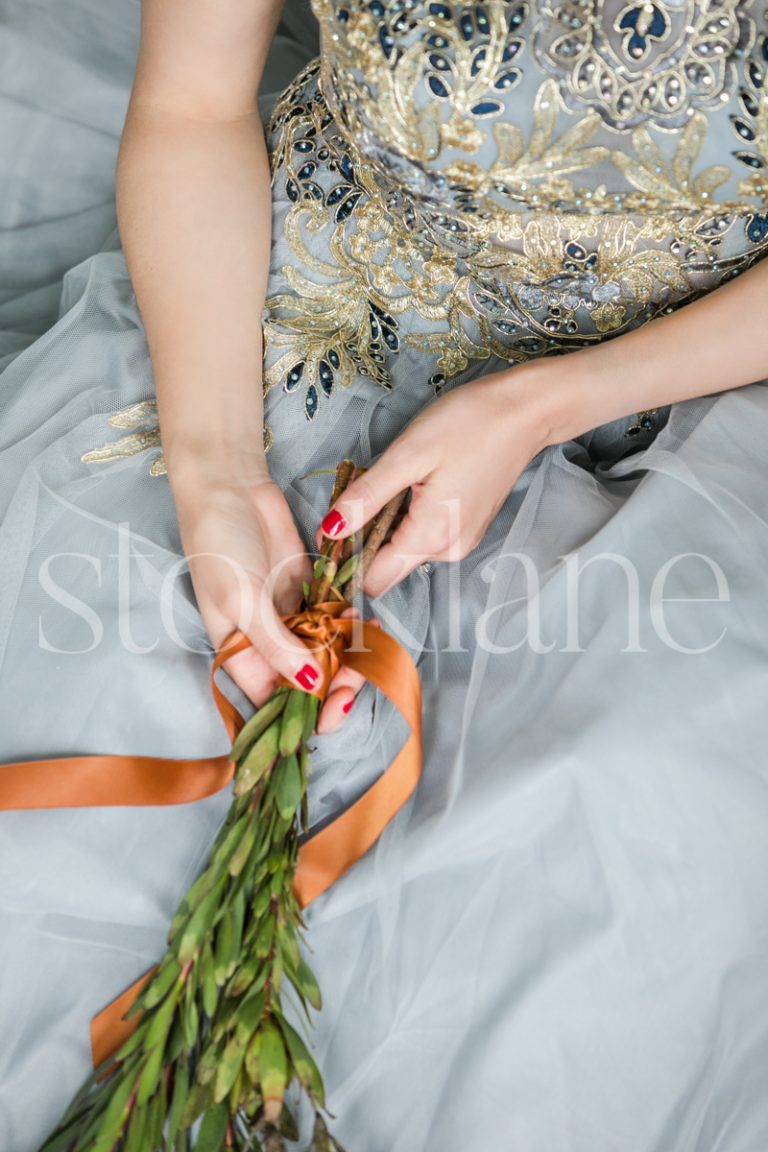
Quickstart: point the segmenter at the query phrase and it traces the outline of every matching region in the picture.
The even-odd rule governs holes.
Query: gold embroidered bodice
[[[322,88],[330,109],[353,147],[374,165],[383,188],[397,181],[422,201],[441,206],[473,231],[495,236],[506,213],[528,205],[560,212],[638,213],[711,210],[713,204],[760,209],[768,186],[763,165],[768,149],[768,120],[764,91],[766,27],[758,28],[749,3],[725,0],[566,0],[562,3],[497,2],[452,5],[444,2],[313,0],[323,33]]]
[[[768,23],[749,0],[519,0],[453,4],[439,0],[312,0],[322,35],[322,54],[285,93],[274,113],[270,132],[275,192],[292,203],[283,224],[293,259],[282,267],[285,289],[270,296],[266,315],[267,385],[303,395],[306,415],[312,420],[333,391],[361,374],[389,387],[393,358],[405,344],[433,357],[432,385],[438,389],[472,360],[495,355],[513,363],[617,334],[714,287],[763,255],[768,243]]]
[[[576,348],[620,333],[715,287],[763,256],[768,247],[768,11],[749,0],[493,0],[474,4],[424,0],[311,0],[321,31],[321,57],[303,71],[278,102],[269,127],[278,240],[264,321],[266,343],[265,388],[293,396],[311,421],[331,405],[335,390],[353,383],[392,387],[404,349],[418,356],[420,382],[408,386],[439,390],[472,362],[495,356],[512,363]],[[654,424],[648,413],[627,424],[630,435]]]

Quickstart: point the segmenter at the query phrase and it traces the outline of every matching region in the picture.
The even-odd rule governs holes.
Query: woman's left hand
[[[365,580],[365,591],[372,596],[381,595],[426,560],[455,561],[469,554],[479,543],[529,461],[551,441],[546,388],[552,374],[541,363],[490,374],[456,388],[425,408],[372,466],[346,490],[323,521],[322,531],[337,540],[359,530],[397,493],[409,487],[412,494],[408,511],[387,545],[379,549]]]

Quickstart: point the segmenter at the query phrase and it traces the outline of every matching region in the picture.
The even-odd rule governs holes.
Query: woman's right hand
[[[302,583],[311,578],[311,562],[300,538],[286,499],[265,470],[246,482],[208,475],[202,466],[191,481],[172,483],[182,541],[203,622],[216,651],[236,627],[246,634],[254,645],[225,661],[223,667],[254,704],[261,705],[273,691],[278,672],[304,690],[313,688],[322,672],[306,646],[287,629],[280,616],[296,611],[302,599]],[[319,731],[330,731],[343,721],[363,681],[360,675],[342,667],[334,679],[320,716]]]

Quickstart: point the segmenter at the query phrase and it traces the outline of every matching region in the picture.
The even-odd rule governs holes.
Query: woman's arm
[[[738,387],[768,378],[768,259],[692,303],[620,337],[577,352],[564,363],[561,359],[558,383],[553,380],[542,397],[542,420],[547,428],[546,443],[558,443],[622,416]]]
[[[307,688],[319,670],[304,646],[283,627],[278,614],[296,609],[309,565],[285,500],[269,479],[262,443],[262,318],[271,249],[271,191],[267,149],[256,100],[263,64],[279,18],[282,0],[143,0],[139,59],[118,158],[117,203],[121,240],[147,337],[155,379],[162,441],[181,532],[202,617],[215,647],[238,625],[255,645],[226,663],[227,670],[257,703],[271,688],[276,670]],[[269,579],[277,566],[282,572],[274,590]]]
[[[269,265],[271,226],[271,195],[267,151],[256,99],[265,57],[279,18],[282,0],[143,0],[139,58],[118,157],[116,189],[120,235],[147,337],[155,377],[164,452],[175,491],[211,460],[218,473],[223,460],[246,482],[263,477],[261,367],[261,319]]]
[[[457,560],[475,548],[528,462],[542,449],[632,413],[742,386],[768,377],[768,260],[696,301],[624,335],[562,357],[545,358],[483,377],[452,391],[425,409],[367,472],[347,490],[323,523],[324,532],[340,539],[357,530],[393,495],[409,485],[412,489],[411,507],[390,543],[379,552],[367,575],[366,591],[378,596],[426,560]]]

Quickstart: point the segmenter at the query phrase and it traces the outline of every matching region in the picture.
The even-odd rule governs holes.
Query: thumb
[[[324,535],[333,539],[341,539],[359,531],[395,496],[409,486],[412,481],[406,455],[395,441],[376,463],[350,485],[329,511],[321,523],[321,530]]]

